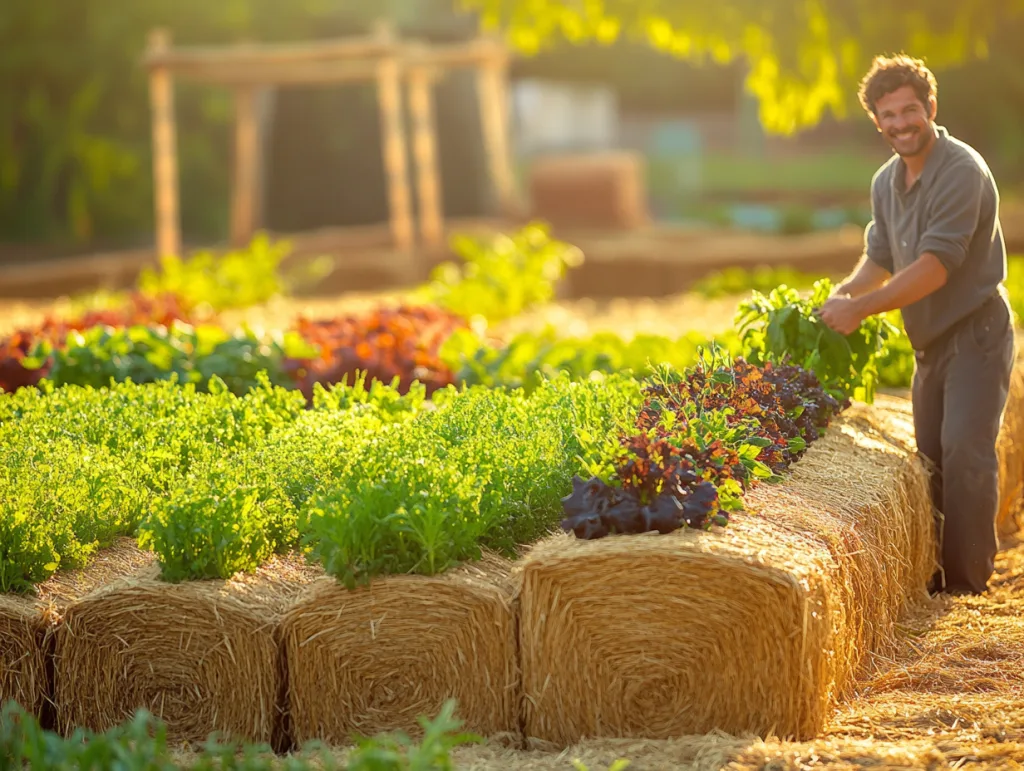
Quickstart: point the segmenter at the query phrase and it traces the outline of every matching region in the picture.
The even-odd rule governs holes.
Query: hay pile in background
[[[300,556],[274,558],[252,575],[240,574],[229,581],[213,580],[168,584],[155,578],[123,580],[101,588],[69,606],[57,634],[55,650],[55,695],[58,728],[63,732],[78,726],[102,731],[131,718],[138,708],[145,708],[166,722],[171,743],[202,742],[215,730],[237,740],[279,745],[282,741],[279,702],[283,682],[276,631],[278,616],[301,589],[323,574],[321,570],[308,566]]]
[[[926,468],[914,453],[909,407],[899,400],[881,398],[875,407],[854,406],[795,466],[784,485],[762,486],[746,497],[751,514],[738,516],[723,532],[680,531],[667,536],[623,536],[587,542],[560,535],[540,543],[521,561],[521,637],[526,737],[566,746],[586,737],[662,738],[716,730],[807,738],[817,733],[858,672],[870,665],[869,654],[890,644],[897,616],[914,599],[922,599],[934,567],[935,539]]]
[[[0,704],[14,699],[26,710],[45,720],[44,708],[50,700],[51,686],[48,659],[51,637],[65,607],[71,602],[97,588],[117,579],[149,569],[154,564],[153,554],[140,550],[133,539],[121,538],[109,547],[98,551],[85,568],[60,572],[38,585],[34,595],[0,595]]]
[[[458,699],[458,713],[470,731],[490,736],[518,733],[518,674],[516,665],[514,616],[509,562],[492,556],[436,577],[392,576],[351,591],[329,577],[315,584],[286,612],[281,625],[288,672],[288,710],[295,743],[317,739],[344,746],[355,734],[372,735],[382,731],[402,730],[414,736],[422,734],[416,720],[421,715],[435,716],[449,697]]]

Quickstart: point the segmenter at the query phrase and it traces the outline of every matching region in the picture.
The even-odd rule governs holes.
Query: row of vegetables
[[[663,364],[649,379],[621,373],[576,379],[568,372],[538,380],[531,390],[398,382],[363,377],[326,386],[314,381],[308,392],[279,386],[253,363],[255,386],[236,394],[213,369],[201,389],[152,363],[153,382],[59,386],[48,379],[0,399],[0,591],[27,591],[58,569],[85,565],[94,551],[119,536],[132,535],[156,554],[166,581],[228,576],[255,568],[275,553],[299,548],[348,586],[387,573],[439,573],[457,562],[478,558],[484,548],[512,555],[518,546],[536,540],[559,523],[583,537],[723,524],[751,482],[776,478],[851,397],[872,398],[876,360],[892,330],[872,321],[847,339],[829,330],[813,313],[830,289],[822,281],[809,299],[781,290],[747,300],[736,335],[745,360],[715,346],[699,351],[696,365],[682,370]]]
[[[319,322],[304,320],[268,341],[247,330],[229,333],[214,321],[230,294],[212,294],[244,274],[244,259],[226,261],[225,276],[189,280],[185,263],[169,263],[117,307],[87,312],[72,320],[48,319],[35,332],[7,339],[3,373],[21,386],[0,398],[0,591],[28,591],[56,570],[87,564],[91,554],[118,536],[132,535],[157,555],[166,581],[227,576],[259,566],[273,554],[298,548],[349,586],[386,573],[436,573],[489,549],[509,554],[560,524],[581,538],[727,524],[750,484],[776,480],[852,399],[870,401],[895,361],[912,371],[898,327],[885,318],[870,318],[850,337],[834,333],[815,314],[832,290],[827,278],[812,282],[808,293],[784,286],[753,292],[738,305],[735,327],[714,340],[692,335],[678,340],[637,338],[627,344],[601,335],[586,343],[549,336],[541,346],[521,336],[503,348],[483,335],[473,308],[495,306],[500,317],[553,297],[553,284],[571,262],[571,251],[536,228],[511,237],[462,247],[466,264],[457,276],[448,265],[422,293],[429,302]],[[194,283],[207,293],[206,309],[187,288]],[[251,265],[272,263],[265,243]]]
[[[502,234],[489,238],[460,237],[455,244],[462,261],[445,263],[400,306],[377,308],[367,313],[321,319],[297,318],[285,329],[261,335],[248,328],[228,328],[222,320],[224,311],[271,299],[291,286],[278,269],[286,252],[260,236],[247,249],[214,258],[205,252],[186,260],[166,258],[158,268],[144,271],[135,290],[103,306],[60,317],[52,316],[32,328],[20,329],[0,340],[0,391],[9,392],[47,380],[57,386],[70,384],[104,386],[113,381],[151,382],[172,377],[204,389],[215,374],[237,395],[257,386],[255,374],[265,370],[273,383],[298,390],[310,398],[314,384],[331,385],[362,372],[388,383],[397,377],[405,389],[415,380],[431,392],[457,381],[458,355],[442,357],[442,350],[454,333],[505,319],[553,299],[557,280],[580,259],[576,248],[551,238],[545,228],[533,225],[511,236]]]
[[[571,383],[566,377],[545,385],[529,396],[483,388],[438,391],[427,409],[424,388],[416,385],[403,394],[378,382],[318,388],[310,409],[299,392],[272,386],[268,381],[241,397],[228,392],[215,377],[207,394],[169,381],[144,385],[124,383],[102,390],[72,386],[49,390],[24,389],[0,402],[0,590],[26,591],[58,569],[85,565],[94,551],[121,535],[137,535],[141,545],[156,552],[165,581],[220,577],[255,568],[275,553],[300,547],[333,574],[350,584],[381,573],[439,573],[455,562],[479,557],[481,546],[509,553],[516,545],[538,538],[559,517],[560,503],[583,451],[575,432],[609,435],[637,402],[637,381],[615,376],[604,382]]]

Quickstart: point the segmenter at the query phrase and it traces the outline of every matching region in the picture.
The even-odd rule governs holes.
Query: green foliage
[[[886,320],[899,333],[892,336],[887,340],[885,351],[876,360],[879,386],[891,388],[909,388],[912,382],[915,366],[915,354],[909,338],[905,333],[901,313],[897,311],[892,311],[883,315]]]
[[[455,703],[450,699],[436,718],[418,718],[424,734],[417,743],[400,731],[362,739],[343,763],[327,748],[312,742],[286,758],[276,757],[269,745],[255,745],[224,741],[219,735],[213,733],[188,761],[177,759],[177,753],[168,745],[166,726],[146,710],[139,710],[132,719],[101,733],[78,728],[67,737],[42,729],[36,718],[12,701],[6,703],[0,715],[0,765],[4,768],[29,768],[62,771],[74,769],[118,769],[124,771],[276,771],[452,771],[455,767],[451,758],[451,751],[462,744],[482,742],[481,737],[463,731],[463,722],[455,716]]]
[[[1024,317],[1024,255],[1009,255],[1007,262],[1007,276],[1004,282],[1014,316],[1014,324],[1019,325]]]
[[[745,358],[752,363],[762,365],[768,361],[779,363],[789,362],[813,371],[827,390],[838,399],[852,398],[871,403],[878,384],[878,359],[885,354],[887,341],[900,332],[885,317],[875,316],[866,319],[856,331],[846,337],[829,328],[816,313],[832,293],[831,280],[822,279],[815,282],[810,296],[802,296],[797,290],[784,286],[778,287],[766,295],[756,291],[738,307],[736,324],[743,341]]]
[[[22,0],[0,2],[0,214],[0,231],[9,239],[48,239],[81,242],[112,239],[134,240],[152,231],[151,133],[147,73],[140,63],[151,28],[166,26],[181,45],[232,43],[244,39],[267,41],[299,40],[360,31],[381,9],[379,1],[353,0],[340,5],[332,0],[296,0],[287,4],[248,0],[148,0],[144,3],[80,0],[60,7]],[[214,238],[223,235],[228,203],[230,164],[225,162],[232,112],[230,91],[184,83],[176,90],[183,219]]]
[[[25,592],[60,568],[70,569],[82,566],[98,547],[109,544],[114,537],[130,532],[137,522],[146,496],[134,482],[131,471],[118,464],[104,448],[91,448],[85,451],[68,438],[24,435],[17,442],[3,447],[0,471],[0,591]]]
[[[727,296],[746,294],[755,290],[766,294],[776,287],[784,285],[799,290],[811,289],[815,281],[819,279],[820,275],[803,272],[792,268],[765,265],[750,269],[737,267],[729,268],[711,273],[694,284],[692,291],[700,296],[711,299]]]
[[[159,260],[159,269],[145,268],[140,274],[138,286],[143,293],[154,297],[169,294],[177,296],[186,310],[201,308],[217,312],[233,308],[244,308],[260,304],[282,293],[285,285],[279,271],[281,262],[292,249],[287,242],[272,242],[266,234],[259,234],[245,249],[233,250],[218,255],[210,251],[201,251],[185,259],[175,255],[162,255]]]
[[[445,262],[434,270],[427,285],[420,290],[423,301],[436,304],[449,311],[467,318],[478,316],[492,322],[511,318],[534,306],[548,302],[554,298],[556,284],[564,275],[567,269],[582,264],[583,256],[578,248],[551,238],[545,225],[533,223],[514,235],[499,234],[486,240],[464,235],[456,236],[451,244],[463,263]]]
[[[242,560],[245,554],[256,550],[258,539],[243,527],[236,533],[231,524],[244,522],[227,503],[220,506],[217,518],[207,519],[205,509],[191,508],[173,492],[194,485],[198,475],[219,479],[227,498],[230,485],[245,488],[238,478],[225,478],[223,458],[244,455],[244,449],[261,445],[273,430],[292,423],[306,410],[302,394],[274,388],[265,379],[259,388],[240,398],[217,385],[207,394],[169,380],[144,386],[126,382],[104,390],[71,386],[41,391],[28,389],[0,397],[0,590],[26,592],[58,569],[82,566],[94,552],[118,536],[134,534],[147,518],[155,540],[174,548],[176,528],[171,522],[160,531],[151,523],[167,512],[164,507],[180,507],[179,516],[216,535],[186,534],[203,546],[175,551],[176,559],[186,559],[199,572],[210,573],[219,560]],[[272,542],[296,538],[287,507],[265,497],[256,510],[263,519],[264,538]],[[253,465],[244,481],[260,486],[262,468]],[[222,547],[229,556],[210,555],[202,549]]]
[[[246,484],[244,479],[227,475],[238,466],[214,461],[198,481],[185,483],[185,488],[173,491],[171,498],[154,500],[151,513],[141,527],[139,547],[151,549],[159,556],[162,580],[176,582],[188,579],[217,578],[226,579],[240,571],[253,572],[280,546],[273,534],[288,533],[287,519],[294,521],[294,513],[285,497],[266,490],[267,485]],[[191,484],[206,488],[214,477],[222,494],[197,494],[188,489]],[[212,477],[219,472],[226,476]],[[227,465],[229,469],[217,467]]]
[[[534,540],[558,523],[561,498],[573,475],[579,471],[581,446],[575,432],[607,433],[636,406],[638,384],[621,377],[601,383],[574,383],[565,378],[543,384],[528,398],[523,393],[474,388],[461,391],[451,388],[436,395],[437,409],[424,412],[413,421],[383,428],[359,448],[358,462],[339,468],[337,476],[325,479],[300,516],[303,544],[328,572],[351,587],[380,574],[412,572],[433,576],[465,560],[479,559],[482,546],[512,554],[517,546]]]
[[[193,383],[201,390],[208,390],[215,379],[239,396],[259,386],[261,373],[265,373],[274,385],[285,387],[295,383],[285,371],[285,360],[291,357],[314,356],[319,353],[306,344],[298,334],[290,333],[267,342],[246,331],[230,334],[217,325],[192,325],[176,322],[170,326],[137,326],[121,328],[98,326],[79,332],[71,332],[64,347],[56,348],[47,341],[39,342],[22,363],[27,368],[36,369],[48,364],[47,379],[57,387],[72,384],[100,388],[116,382],[146,383],[172,379],[181,383]]]
[[[457,330],[441,348],[441,356],[454,374],[456,382],[490,387],[521,388],[529,393],[541,382],[564,373],[574,380],[585,380],[601,374],[621,373],[643,378],[659,365],[667,364],[681,371],[695,362],[700,348],[713,342],[706,336],[698,333],[689,333],[677,339],[651,334],[642,334],[626,340],[613,333],[600,333],[587,338],[561,337],[553,326],[539,332],[522,332],[500,346],[492,344],[472,330]],[[735,354],[740,353],[739,337],[731,332],[719,336],[715,342]]]
[[[421,388],[402,395],[379,383],[367,385],[364,378],[319,391],[310,410],[301,394],[275,386],[264,375],[255,389],[238,397],[214,377],[208,393],[169,380],[143,385],[126,382],[102,389],[73,386],[27,390],[0,397],[0,589],[26,591],[59,568],[84,564],[95,551],[119,535],[138,534],[141,545],[154,551],[167,581],[228,576],[253,569],[273,554],[302,544],[333,573],[350,584],[382,573],[413,572],[435,574],[462,560],[479,557],[481,546],[508,552],[548,531],[558,521],[560,497],[581,465],[579,431],[604,434],[635,409],[640,385],[628,377],[610,377],[602,382],[573,383],[567,376],[538,386],[531,395],[483,388],[439,391],[427,410]]]
[[[787,133],[815,125],[830,111],[841,117],[856,107],[857,85],[875,54],[903,49],[927,58],[933,68],[951,67],[986,55],[987,43],[1002,22],[1019,17],[1023,9],[1018,0],[972,0],[968,2],[937,4],[931,0],[915,0],[896,6],[885,5],[884,0],[869,0],[853,6],[848,0],[814,0],[797,4],[786,0],[734,0],[724,3],[695,5],[674,0],[653,0],[643,3],[576,3],[563,0],[459,0],[460,7],[481,12],[486,27],[503,29],[509,41],[522,53],[533,54],[561,39],[577,45],[586,42],[610,43],[622,37],[639,39],[668,54],[696,62],[726,64],[742,57],[749,65],[745,88],[760,100],[760,120],[768,131]]]
[[[314,384],[313,395],[313,405],[315,409],[336,411],[362,408],[371,406],[393,420],[401,416],[413,414],[422,409],[426,396],[426,388],[419,382],[412,382],[403,394],[400,388],[401,382],[398,375],[387,385],[378,380],[372,380],[368,387],[366,372],[357,372],[350,387],[347,375],[339,382],[328,388],[319,383]]]

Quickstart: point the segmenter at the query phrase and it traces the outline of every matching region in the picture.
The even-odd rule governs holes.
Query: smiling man
[[[855,269],[820,310],[821,318],[833,329],[848,335],[868,316],[900,308],[916,361],[912,395],[918,449],[935,464],[932,497],[942,516],[941,569],[933,580],[932,591],[980,594],[987,589],[997,550],[995,523],[999,494],[997,444],[1015,353],[1012,317],[1002,284],[1006,271],[1006,254],[998,213],[999,193],[991,172],[979,153],[935,123],[937,111],[937,80],[920,60],[903,55],[877,58],[861,83],[860,101],[894,154],[875,174],[871,187],[873,218],[865,232],[865,253]]]

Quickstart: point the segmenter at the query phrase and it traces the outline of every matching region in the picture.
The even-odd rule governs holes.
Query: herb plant
[[[781,364],[790,363],[814,372],[833,397],[842,400],[850,398],[872,403],[879,379],[878,361],[886,353],[888,341],[900,332],[887,318],[875,315],[865,320],[858,329],[849,335],[841,335],[826,325],[816,312],[830,296],[833,286],[827,278],[816,281],[810,296],[803,296],[795,289],[781,285],[766,295],[756,291],[738,307],[736,325],[743,342],[744,356],[753,364],[762,365],[770,361]]]

